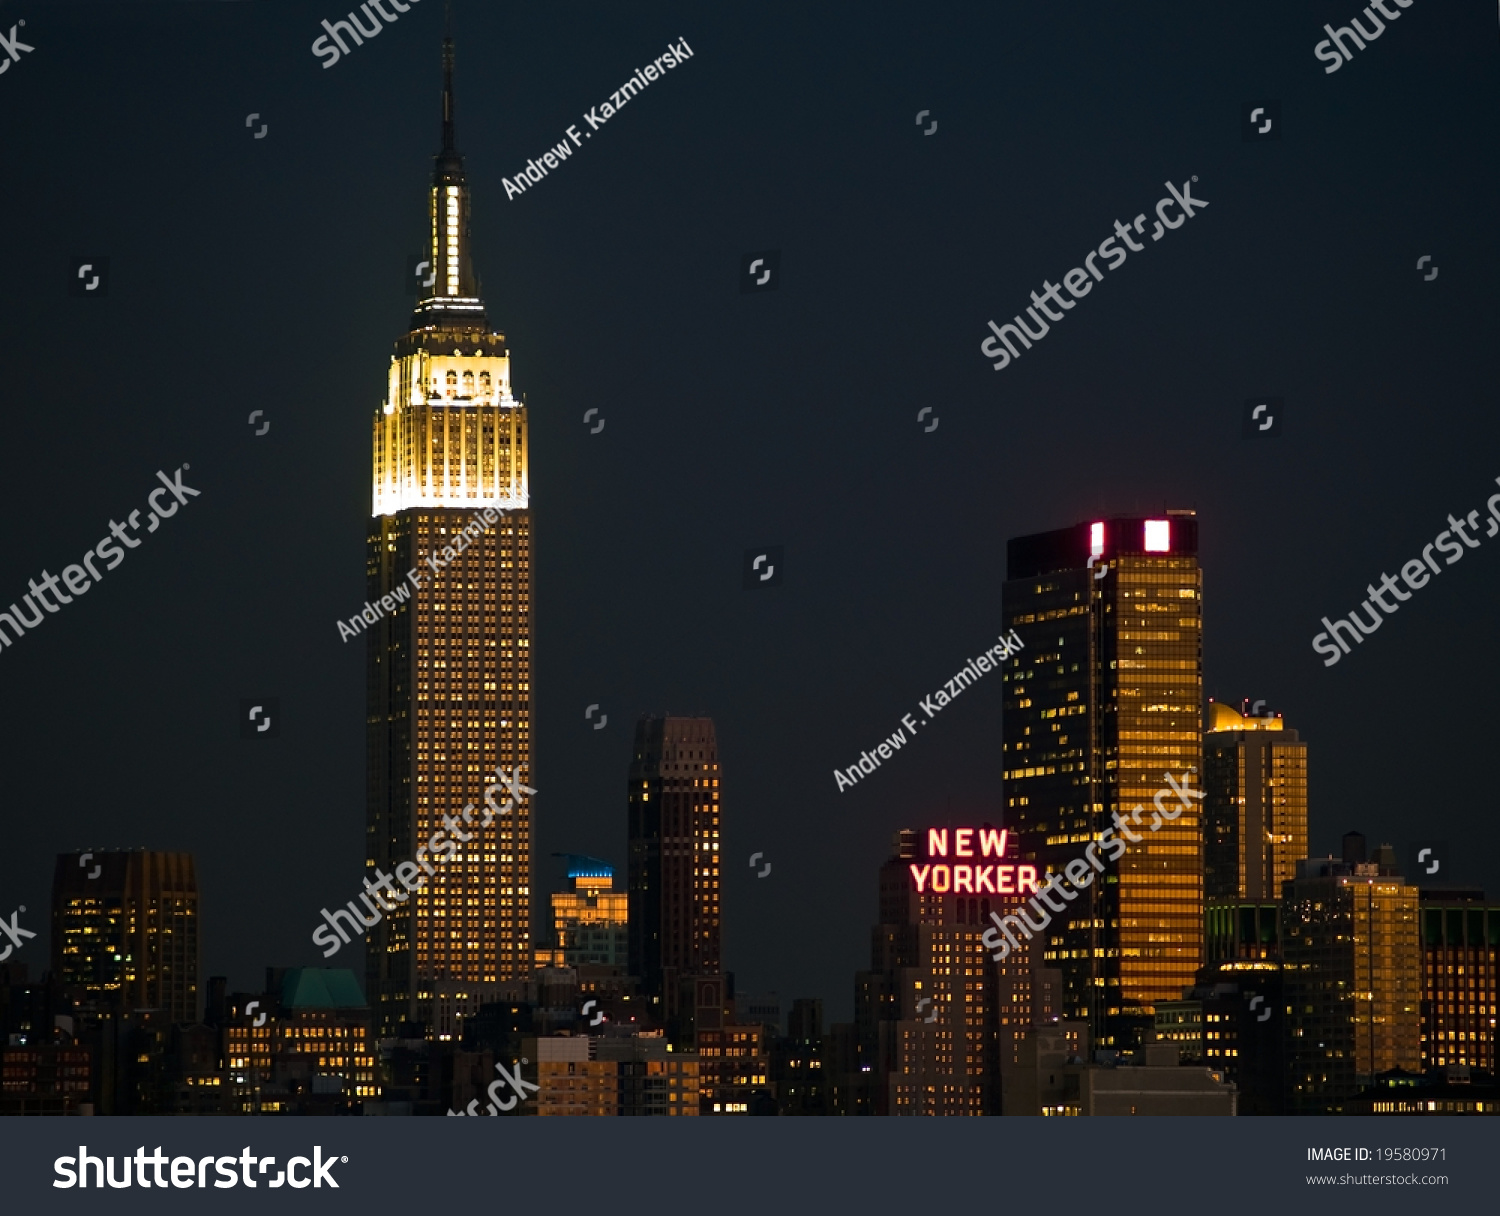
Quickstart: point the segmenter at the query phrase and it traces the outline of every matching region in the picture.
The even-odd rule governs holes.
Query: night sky
[[[1313,852],[1359,827],[1375,842],[1450,841],[1456,878],[1500,892],[1493,782],[1500,536],[1466,552],[1339,665],[1325,669],[1311,637],[1497,489],[1497,114],[1500,36],[1494,4],[1420,1],[1332,75],[1313,46],[1358,13],[1354,0],[1203,5],[1033,4],[479,4],[456,4],[458,140],[475,200],[474,245],[491,323],[509,337],[516,388],[529,399],[535,544],[536,925],[563,877],[554,850],[625,861],[625,785],[634,718],[664,711],[713,717],[723,762],[725,956],[741,990],[825,998],[830,1019],[850,1016],[854,971],[868,965],[878,869],[897,827],[1001,821],[1001,680],[985,678],[857,788],[840,794],[833,779],[997,636],[1006,539],[1107,515],[1197,509],[1205,590],[1205,693],[1265,700],[1309,741]],[[441,5],[425,0],[327,70],[308,48],[342,3],[0,1],[0,31],[32,46],[0,76],[4,464],[0,608],[83,555],[175,468],[200,492],[89,592],[0,654],[0,914],[43,931],[57,851],[135,846],[195,853],[203,896],[204,972],[256,989],[266,965],[318,965],[317,910],[354,897],[364,869],[364,648],[335,629],[364,604],[371,420],[414,299],[403,291],[407,258],[422,249],[439,118]],[[997,373],[979,343],[1114,231],[1191,177],[1206,209],[1110,274],[1031,350]],[[695,54],[633,100],[543,181],[509,202],[503,184],[678,38]],[[743,590],[744,550],[784,545],[782,585]],[[279,697],[279,738],[240,739],[240,700]],[[1245,400],[1284,398],[1284,434],[1242,439]],[[780,250],[780,290],[741,293],[742,256]],[[1242,105],[1277,100],[1285,138],[1245,142]],[[69,295],[73,263],[108,257],[107,298]],[[14,959],[46,969],[46,932]]]

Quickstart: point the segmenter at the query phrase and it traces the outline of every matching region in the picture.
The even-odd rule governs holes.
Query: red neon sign
[[[1003,858],[1009,832],[987,828],[961,828],[953,830],[951,839],[953,863],[943,859],[950,857],[950,831],[946,829],[928,829],[927,842],[928,864],[910,863],[910,869],[915,888],[920,893],[1017,894],[1035,893],[1038,889],[1036,867],[1030,865],[977,864],[987,858]],[[965,864],[958,864],[957,859],[973,859]]]

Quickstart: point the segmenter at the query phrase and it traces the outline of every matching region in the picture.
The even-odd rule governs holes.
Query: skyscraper
[[[1009,540],[1003,599],[1003,628],[1017,630],[1025,648],[1007,669],[1003,724],[1007,825],[1020,836],[1021,857],[1055,873],[1121,816],[1143,806],[1148,812],[1168,773],[1180,780],[1189,769],[1201,769],[1201,576],[1197,559],[1197,520],[1192,512],[1167,510],[1161,518],[1120,517]],[[1203,851],[1201,810],[1193,807],[1130,845],[1052,933],[1046,959],[1064,972],[1067,1017],[1087,1021],[1097,1046],[1127,1046],[1149,1026],[1154,1001],[1179,999],[1203,961]]]
[[[1348,862],[1329,857],[1299,861],[1297,877],[1286,884],[1283,917],[1286,999],[1290,1013],[1291,1113],[1338,1113],[1360,1087],[1371,1085],[1378,1074],[1398,1068],[1413,1072],[1420,1070],[1421,959],[1418,892],[1388,866],[1360,860]]]
[[[410,862],[427,872],[420,892],[399,891],[371,928],[367,958],[368,988],[381,1037],[393,1034],[403,1021],[421,1022],[438,1038],[454,1033],[456,1018],[495,998],[494,985],[530,974],[531,804],[528,796],[485,826],[466,807],[479,808],[498,767],[531,778],[531,556],[526,407],[514,398],[506,337],[489,327],[470,250],[470,196],[455,140],[452,42],[444,40],[441,146],[431,187],[426,289],[391,360],[387,398],[373,421],[374,482],[367,569],[373,623],[368,630],[368,855],[370,878]]]
[[[139,851],[65,853],[56,857],[52,901],[52,970],[66,993],[88,1010],[126,1014],[156,1010],[166,1023],[193,1023],[198,1019],[200,950],[198,889],[192,854]]]
[[[1422,1053],[1424,1070],[1452,1065],[1466,1066],[1493,1074],[1496,1068],[1497,1004],[1500,1000],[1500,906],[1485,902],[1482,892],[1447,889],[1420,890],[1422,960]]]
[[[879,876],[879,922],[872,931],[872,967],[856,977],[856,1023],[859,1029],[859,1068],[870,1070],[870,1113],[884,1115],[980,1115],[1000,1113],[1002,1055],[1014,1054],[1030,1032],[1037,973],[1032,966],[1032,949],[1020,940],[997,965],[991,953],[1005,947],[995,927],[1017,910],[1023,892],[1035,889],[1035,867],[1019,865],[1007,845],[1008,833],[987,826],[898,831]]]
[[[1205,897],[1210,901],[1261,903],[1278,899],[1283,882],[1294,878],[1296,863],[1307,855],[1307,745],[1285,727],[1281,716],[1247,717],[1226,704],[1210,702],[1210,720],[1204,743]]]
[[[628,826],[629,964],[656,1016],[670,1025],[697,1005],[722,1007],[722,983],[701,985],[704,995],[717,988],[719,996],[697,996],[692,980],[719,976],[722,970],[720,882],[720,773],[713,720],[665,716],[638,720],[628,782]]]

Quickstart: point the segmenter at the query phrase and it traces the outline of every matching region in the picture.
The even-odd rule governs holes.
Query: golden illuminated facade
[[[1087,1021],[1097,1047],[1129,1047],[1149,1030],[1155,1001],[1180,999],[1203,962],[1203,823],[1200,803],[1150,831],[1155,794],[1193,770],[1192,787],[1201,789],[1202,605],[1194,513],[1170,510],[1158,518],[1114,518],[1009,541],[1002,628],[1017,630],[1025,648],[1006,666],[1003,735],[1007,827],[1020,836],[1021,858],[1056,873],[1110,828],[1127,847],[1051,925],[1045,963],[1064,972],[1066,1017]],[[1139,840],[1132,842],[1115,827],[1117,814]]]
[[[590,1037],[585,1035],[529,1038],[522,1041],[527,1057],[538,1061],[535,1101],[524,1104],[519,1114],[541,1116],[696,1116],[700,1115],[699,1058],[696,1053],[673,1052],[658,1032],[649,1032],[628,1036]]]
[[[1299,862],[1297,878],[1285,886],[1283,921],[1286,996],[1290,1023],[1291,1113],[1339,1113],[1358,1089],[1372,1084],[1376,1075],[1393,1069],[1420,1072],[1422,972],[1418,890],[1382,865],[1317,858]]]
[[[628,1039],[595,1039],[593,1048],[596,1058],[614,1060],[617,1068],[620,1100],[616,1113],[626,1116],[654,1116],[695,1117],[700,1114],[700,1059],[697,1053],[674,1052],[659,1035],[639,1034]]]
[[[432,1037],[457,1035],[460,1019],[496,997],[496,985],[530,975],[531,808],[529,794],[498,817],[486,808],[485,789],[496,785],[496,766],[531,786],[531,522],[529,509],[526,408],[512,396],[506,337],[488,326],[470,251],[470,197],[454,136],[451,42],[444,42],[443,139],[431,190],[428,292],[417,304],[409,332],[396,343],[386,399],[374,420],[374,481],[367,570],[370,602],[385,612],[368,631],[368,878],[410,862],[425,871],[420,891],[398,890],[369,932],[368,987],[382,1037],[394,1034],[403,1021],[423,1023]],[[492,798],[502,808],[510,794],[501,787]]]
[[[1476,892],[1465,898],[1455,895],[1424,892],[1421,901],[1422,943],[1422,1055],[1424,1070],[1459,1064],[1494,1075],[1496,1057],[1497,1007],[1500,995],[1500,907],[1485,904]]]
[[[1295,877],[1296,863],[1307,856],[1308,810],[1307,747],[1279,716],[1246,716],[1225,704],[1210,702],[1208,731],[1204,738],[1205,780],[1205,896],[1210,901],[1257,904],[1278,899],[1284,882]]]
[[[555,893],[550,897],[556,948],[545,965],[574,967],[586,965],[620,968],[622,972],[628,967],[628,893],[614,890],[613,868],[598,859],[578,857],[570,867],[568,876],[573,884],[573,891]]]
[[[699,1113],[703,1115],[730,1116],[749,1115],[757,1094],[774,1096],[769,1084],[770,1062],[770,1030],[764,1025],[738,1025],[724,1017],[717,1025],[707,1025],[700,1010],[696,1041],[699,1078]]]
[[[159,1009],[168,1023],[194,1023],[199,1017],[199,899],[193,855],[184,853],[125,851],[58,854],[55,865],[52,914],[52,973],[68,994],[88,1008],[126,1013]]]
[[[235,1114],[294,1113],[302,1094],[337,1095],[352,1103],[378,1099],[375,1047],[371,1040],[371,1013],[351,971],[298,967],[279,973],[276,990],[232,1007],[224,1029],[224,1049]]]
[[[537,1064],[537,1090],[534,1103],[523,1104],[522,1113],[540,1116],[569,1116],[602,1117],[615,1115],[617,1103],[617,1068],[616,1063],[591,1059],[589,1036],[528,1039],[526,1045]]]

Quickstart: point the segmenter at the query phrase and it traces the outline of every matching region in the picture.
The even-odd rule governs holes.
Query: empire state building
[[[430,191],[429,271],[408,332],[395,342],[386,397],[373,423],[373,509],[366,548],[370,604],[384,603],[385,615],[368,631],[367,872],[419,874],[418,889],[396,887],[368,938],[367,987],[382,1036],[395,1035],[403,1022],[425,1023],[429,1037],[451,1037],[499,984],[530,973],[531,805],[525,796],[496,817],[464,813],[481,805],[499,767],[531,783],[531,520],[529,508],[526,407],[514,398],[506,337],[489,326],[470,254],[470,193],[455,142],[452,41],[444,39],[442,139]]]

